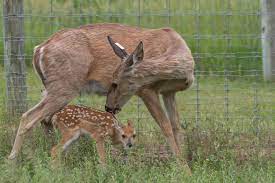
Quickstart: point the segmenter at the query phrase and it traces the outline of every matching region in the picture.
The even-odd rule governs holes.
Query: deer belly
[[[159,88],[158,88],[161,93],[163,93],[173,91],[181,91],[187,89],[189,87],[189,83],[184,80],[172,80],[168,81],[162,81],[162,83],[159,83]]]
[[[105,95],[103,96],[107,95],[108,89],[103,86],[99,81],[93,80],[91,80],[82,88],[81,93],[81,94],[85,94],[83,93],[89,94],[94,93],[100,95]]]

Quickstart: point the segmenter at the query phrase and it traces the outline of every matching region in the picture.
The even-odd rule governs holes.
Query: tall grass
[[[138,1],[126,0],[56,0],[42,1],[44,0],[25,0],[25,37],[26,62],[30,63],[33,47],[41,42],[58,30],[63,28],[74,27],[85,24],[104,22],[114,22],[151,28],[156,28],[168,26],[172,27],[184,37],[193,52],[197,62],[197,67],[201,70],[221,70],[225,69],[232,70],[240,70],[261,69],[260,21],[259,11],[260,7],[258,0],[175,0],[142,0]],[[0,54],[3,59],[3,44],[0,44]]]
[[[226,116],[225,95],[223,88],[224,84],[224,78],[220,78],[215,75],[200,78],[199,98],[199,119],[196,118],[197,112],[197,93],[196,86],[177,95],[177,101],[180,114],[181,124],[185,131],[185,145],[182,149],[193,172],[193,177],[188,177],[181,166],[172,157],[166,142],[158,127],[142,103],[138,106],[136,96],[126,105],[117,117],[124,123],[128,118],[132,119],[138,132],[135,148],[130,151],[126,162],[120,151],[114,151],[107,143],[108,167],[103,170],[98,164],[98,159],[94,143],[87,138],[83,138],[71,147],[68,153],[62,160],[59,167],[52,169],[51,164],[50,151],[51,145],[38,125],[32,135],[28,136],[24,142],[23,150],[19,157],[19,162],[14,166],[5,160],[10,151],[18,125],[19,118],[11,119],[6,116],[4,106],[0,104],[0,182],[274,182],[275,178],[275,150],[272,145],[274,137],[275,125],[273,121],[275,97],[274,88],[271,84],[257,81],[256,86],[258,90],[258,103],[255,103],[255,80],[249,75],[243,76],[237,80],[229,78],[228,85],[230,89],[229,93],[228,120]],[[40,99],[40,90],[41,82],[31,69],[28,72],[28,99],[31,107]],[[74,99],[73,103],[80,103],[97,108],[102,109],[106,98],[92,95]],[[57,130],[54,136],[55,143],[60,138]],[[4,98],[4,93],[0,92],[0,100]],[[1,89],[4,82],[0,82]]]

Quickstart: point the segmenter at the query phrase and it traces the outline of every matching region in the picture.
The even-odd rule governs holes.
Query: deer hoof
[[[15,160],[16,158],[16,154],[18,154],[14,151],[12,151],[8,157],[9,160]]]

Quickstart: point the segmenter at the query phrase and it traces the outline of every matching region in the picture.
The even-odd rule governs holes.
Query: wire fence
[[[218,131],[227,130],[237,134],[250,133],[257,137],[261,134],[268,134],[268,138],[274,138],[275,100],[275,84],[263,81],[261,36],[261,10],[260,1],[242,0],[211,0],[207,1],[199,0],[158,0],[154,1],[144,0],[76,0],[72,1],[62,0],[37,1],[32,0],[24,0],[24,14],[8,16],[1,19],[12,18],[24,18],[24,37],[10,37],[10,41],[24,41],[25,49],[23,57],[26,63],[30,67],[33,48],[61,28],[76,27],[87,23],[110,22],[115,22],[151,28],[170,26],[182,35],[191,49],[196,62],[196,79],[191,89],[185,92],[179,93],[177,97],[178,107],[180,111],[181,122],[183,128],[199,128],[205,130],[214,129]],[[130,118],[135,120],[139,132],[148,136],[160,132],[140,100],[134,97],[124,108],[118,118],[124,120]],[[27,68],[27,103],[30,108],[39,100],[41,83],[31,68]],[[94,96],[80,96],[74,102],[85,104],[99,108],[103,108],[105,98]],[[1,95],[1,106],[5,106],[9,100],[5,95]],[[1,82],[1,93],[7,91],[5,84]],[[0,58],[4,61],[4,53],[0,51]],[[10,56],[17,57],[21,55],[14,55],[12,51]],[[4,48],[2,42],[0,47]]]

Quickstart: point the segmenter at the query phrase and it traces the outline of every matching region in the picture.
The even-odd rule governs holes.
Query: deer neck
[[[154,60],[145,60],[140,63],[137,65],[130,71],[129,76],[129,80],[131,83],[135,83],[136,87],[138,88],[143,86],[152,84],[158,81],[164,80],[179,79],[185,79],[191,75],[193,74],[194,65],[193,62],[193,58],[189,61],[185,61],[181,58],[173,57],[175,58],[161,58]]]

